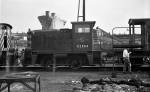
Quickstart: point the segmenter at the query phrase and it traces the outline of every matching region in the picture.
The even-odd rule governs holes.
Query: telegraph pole
[[[85,21],[85,0],[83,0],[83,6],[82,4],[83,8],[82,6],[83,11],[82,9],[82,15],[80,16],[80,0],[79,0],[78,7],[78,9],[77,20],[78,22],[80,17],[82,18],[82,21]]]
[[[85,21],[85,0],[83,0],[83,21]]]

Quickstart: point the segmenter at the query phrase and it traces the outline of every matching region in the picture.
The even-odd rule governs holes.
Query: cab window
[[[89,33],[90,32],[90,28],[87,27],[83,28],[79,27],[77,30],[77,33]]]

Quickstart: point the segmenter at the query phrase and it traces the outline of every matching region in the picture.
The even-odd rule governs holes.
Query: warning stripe
[[[6,36],[8,37],[7,42],[7,49],[9,50],[11,46],[10,47],[11,43],[11,39],[10,35]]]
[[[1,44],[4,36],[4,32],[2,32],[0,40],[0,44]]]
[[[2,52],[3,49],[3,45],[4,41],[3,37],[4,39],[4,32],[2,32],[0,40],[0,49]]]
[[[3,47],[4,40],[1,41],[0,49],[1,47],[1,51],[2,51],[4,46]]]
[[[11,38],[9,34],[7,36],[7,48],[4,48],[4,40],[5,32],[3,32],[0,39],[0,51],[8,51],[11,46],[10,43],[11,45]]]

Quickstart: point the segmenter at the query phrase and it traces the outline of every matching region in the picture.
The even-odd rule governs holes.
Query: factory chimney
[[[39,16],[38,17],[39,20],[42,26],[42,30],[50,31],[52,29],[58,29],[63,28],[66,22],[66,21],[63,20],[57,17],[55,13],[51,13],[50,17],[49,14],[50,12],[49,11],[45,11],[45,15]]]
[[[55,17],[56,14],[55,13],[51,13],[51,17]]]
[[[45,13],[48,18],[49,16],[49,11],[46,11]]]

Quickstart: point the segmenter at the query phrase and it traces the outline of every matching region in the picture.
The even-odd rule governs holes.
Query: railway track
[[[53,71],[55,68],[55,71],[123,71],[123,65],[116,65],[114,66],[110,65],[107,65],[103,66],[88,66],[74,67],[74,68],[67,66],[58,66],[54,67],[52,66],[48,67],[38,66],[28,66],[24,67],[18,66],[8,66],[10,67],[4,66],[0,66],[0,70],[6,70],[4,69],[9,68],[11,72],[12,71],[22,71],[26,70],[31,71]],[[144,65],[146,66],[136,67],[132,67],[132,71],[148,71],[150,67],[149,65]]]

